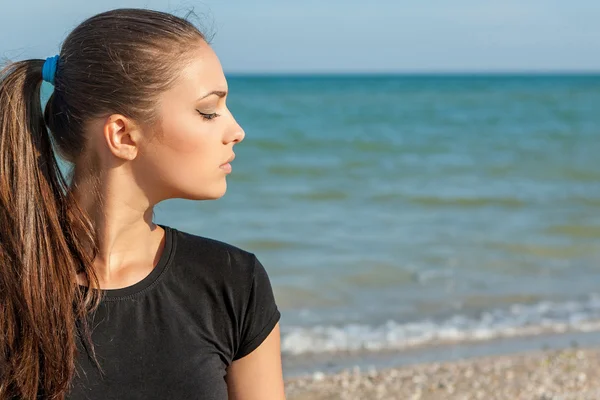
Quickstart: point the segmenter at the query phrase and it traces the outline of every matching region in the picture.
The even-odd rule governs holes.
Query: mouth
[[[222,164],[221,165],[220,167],[222,167],[232,162],[235,158],[235,154],[233,154],[229,159]]]
[[[235,156],[235,154],[233,154],[224,164],[220,165],[220,169],[223,169],[226,173],[230,173],[232,170],[232,168],[230,162],[234,160]]]

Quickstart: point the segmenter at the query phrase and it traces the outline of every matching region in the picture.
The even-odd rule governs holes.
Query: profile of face
[[[174,83],[169,89],[159,95],[158,110],[159,119],[155,128],[159,133],[156,139],[141,141],[139,152],[132,166],[135,179],[139,182],[144,182],[144,187],[152,191],[152,197],[159,201],[171,198],[180,198],[194,200],[217,199],[224,195],[227,187],[226,177],[231,171],[231,167],[228,163],[234,156],[233,146],[242,141],[245,135],[243,130],[226,107],[226,102],[228,87],[219,59],[208,44],[200,42],[190,62],[184,65]]]

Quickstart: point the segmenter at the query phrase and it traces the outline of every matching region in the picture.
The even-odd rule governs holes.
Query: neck
[[[94,227],[98,245],[98,253],[92,263],[102,289],[118,288],[128,286],[140,280],[150,272],[156,264],[162,250],[164,231],[152,221],[154,206],[128,175],[117,168],[107,172],[99,178],[83,178],[75,176],[72,187],[75,198],[91,219]]]

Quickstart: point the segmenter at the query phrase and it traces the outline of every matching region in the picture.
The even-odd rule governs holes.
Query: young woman
[[[191,23],[172,15],[148,10],[120,9],[93,16],[74,29],[55,58],[14,62],[0,72],[0,333],[0,399],[222,399],[257,400],[284,399],[280,351],[279,314],[266,270],[253,254],[225,243],[193,235],[152,221],[154,205],[166,199],[217,199],[224,195],[234,146],[243,140],[245,134],[226,107],[227,83],[218,59],[204,37]],[[52,148],[73,165],[69,179],[62,177]],[[43,113],[40,97],[42,79],[55,86]]]

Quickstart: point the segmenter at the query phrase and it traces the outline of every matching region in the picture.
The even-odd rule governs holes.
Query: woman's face
[[[159,119],[158,134],[153,140],[147,141],[140,150],[143,154],[143,162],[138,165],[152,191],[152,195],[160,201],[169,198],[181,198],[193,200],[216,199],[224,195],[227,186],[226,177],[231,171],[228,163],[234,155],[233,146],[243,140],[245,134],[226,106],[227,82],[217,56],[208,44],[201,42],[191,62],[186,65],[171,88],[159,96]]]

